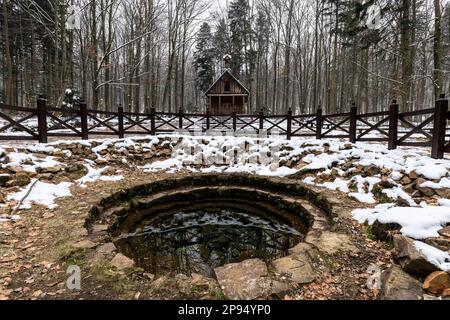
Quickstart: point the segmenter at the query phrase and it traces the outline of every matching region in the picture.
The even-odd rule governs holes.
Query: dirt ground
[[[96,182],[84,188],[76,186],[72,188],[72,197],[57,199],[58,207],[52,210],[37,206],[31,210],[19,212],[23,220],[3,223],[0,229],[0,250],[3,254],[0,260],[0,298],[5,299],[177,299],[225,299],[219,288],[212,290],[210,286],[196,286],[180,289],[179,276],[149,275],[139,268],[135,268],[127,272],[118,271],[110,265],[108,259],[98,254],[96,250],[87,246],[77,247],[79,243],[88,239],[88,233],[84,226],[90,208],[103,198],[117,191],[173,175],[164,173],[152,174],[133,169],[122,172],[125,178],[119,182]],[[374,264],[383,269],[388,268],[392,262],[389,245],[372,240],[370,230],[351,219],[350,213],[353,208],[361,208],[360,204],[339,193],[327,191],[327,197],[334,197],[335,202],[341,204],[336,209],[336,217],[333,222],[333,231],[349,235],[353,244],[358,250],[342,251],[329,255],[323,255],[312,261],[319,278],[313,283],[296,289],[277,299],[347,299],[370,300],[379,298],[379,292],[367,289],[367,267]],[[66,283],[69,276],[66,271],[69,265],[76,265],[81,267],[81,290],[68,290]],[[161,285],[160,277],[164,278],[164,286]]]

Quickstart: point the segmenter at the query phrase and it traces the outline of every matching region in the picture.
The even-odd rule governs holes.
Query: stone
[[[88,172],[88,169],[83,164],[79,163],[75,163],[70,165],[65,168],[65,171],[69,173],[84,173],[85,176]]]
[[[39,167],[35,170],[39,173],[58,173],[64,170],[64,167],[60,165],[54,165],[56,166],[43,167]]]
[[[216,277],[224,293],[229,299],[236,300],[252,300],[262,298],[288,290],[288,286],[277,281],[274,281],[269,278],[268,270],[266,264],[262,261],[258,259],[251,259],[240,263],[230,264],[214,269]]]
[[[436,189],[435,191],[438,196],[442,198],[449,199],[450,199],[450,189],[448,188],[444,188],[446,189]]]
[[[114,243],[106,243],[97,248],[97,252],[103,254],[111,254],[117,250],[116,245],[115,247]]]
[[[302,242],[295,246],[295,247],[288,250],[289,254],[294,255],[298,255],[307,254],[312,258],[318,255],[318,250],[312,246],[313,245],[306,243]]]
[[[416,189],[426,196],[428,197],[432,197],[436,194],[435,190],[431,188],[421,187],[421,185],[427,182],[429,182],[428,181],[422,178],[418,178],[416,181]]]
[[[40,178],[41,182],[42,180],[47,181],[51,181],[54,177],[55,176],[51,173],[45,173],[41,175]]]
[[[107,164],[109,162],[105,159],[96,159],[95,162],[96,164],[101,165]]]
[[[441,236],[448,237],[450,238],[450,226],[446,227],[438,231],[438,232]]]
[[[381,169],[376,166],[372,165],[368,167],[367,166],[364,170],[364,173],[368,176],[374,176],[380,174],[381,170]]]
[[[111,265],[115,267],[120,271],[121,271],[133,268],[135,264],[133,260],[127,257],[120,253],[119,253],[112,259],[111,264]]]
[[[372,226],[372,234],[375,235],[376,239],[380,241],[391,242],[393,239],[393,235],[402,228],[401,225],[397,224],[386,224],[380,223],[377,219]]]
[[[398,266],[394,266],[382,275],[382,296],[383,300],[420,300],[422,296],[422,287],[420,282],[405,272]]]
[[[23,173],[17,173],[14,177],[14,179],[7,182],[6,185],[8,187],[22,187],[26,186],[31,183],[31,179],[28,175],[28,174],[21,172]]]
[[[272,263],[275,273],[285,277],[291,282],[298,284],[307,284],[312,282],[317,278],[312,268],[309,258],[304,254],[302,255],[294,255],[286,257],[276,260]]]
[[[327,231],[324,231],[320,237],[317,244],[317,249],[321,252],[332,255],[340,251],[350,251],[355,253],[360,252],[352,242],[351,239],[348,235],[335,233]]]
[[[23,172],[23,168],[20,166],[10,166],[7,168],[10,172],[15,173],[19,173]]]
[[[97,245],[97,244],[89,240],[84,240],[74,244],[73,247],[79,249],[92,249],[98,246]]]
[[[411,183],[403,186],[403,190],[409,194],[413,194],[416,190],[417,191],[415,188],[416,184],[415,183]]]
[[[436,271],[427,277],[423,285],[423,289],[428,292],[430,293],[439,295],[444,293],[446,290],[450,290],[450,274],[446,272],[440,271]]]
[[[2,187],[6,185],[6,183],[10,181],[11,179],[12,181],[12,176],[8,174],[0,174],[0,187]]]
[[[415,172],[417,171],[411,171],[408,175],[411,180],[415,180],[419,178],[419,175]]]
[[[410,176],[405,175],[400,181],[401,184],[404,185],[408,185],[412,183],[412,180],[408,177]]]
[[[412,274],[425,277],[433,272],[439,270],[436,266],[429,262],[427,260],[425,256],[415,248],[414,242],[412,239],[405,237],[401,235],[395,235],[393,239],[394,245],[394,253],[398,262],[404,270]]]
[[[442,251],[450,251],[450,238],[442,236],[442,237],[426,239],[425,241],[427,244],[437,248]]]
[[[108,230],[109,226],[107,225],[93,225],[92,228],[92,233],[97,234],[95,233],[99,233],[106,232]]]

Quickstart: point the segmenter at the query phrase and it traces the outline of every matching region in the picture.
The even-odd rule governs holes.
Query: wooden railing
[[[69,137],[87,139],[91,136],[116,136],[123,139],[126,135],[154,135],[188,131],[215,132],[250,132],[258,134],[266,133],[270,135],[279,134],[290,139],[294,137],[310,137],[318,139],[347,139],[351,142],[387,142],[390,151],[400,146],[432,147],[432,158],[443,158],[445,153],[450,153],[450,137],[448,133],[450,116],[447,99],[442,94],[434,108],[410,112],[400,113],[398,103],[394,100],[387,111],[359,114],[357,106],[353,104],[348,113],[325,115],[320,107],[315,114],[294,115],[290,109],[286,115],[268,116],[261,111],[258,115],[216,115],[209,112],[202,114],[188,114],[181,110],[177,113],[161,113],[152,108],[150,113],[139,113],[125,112],[121,106],[116,113],[89,109],[84,102],[80,103],[78,110],[64,110],[47,106],[46,100],[41,98],[37,102],[37,108],[18,107],[0,104],[0,117],[5,124],[0,129],[0,140],[37,140],[45,144],[49,137]]]

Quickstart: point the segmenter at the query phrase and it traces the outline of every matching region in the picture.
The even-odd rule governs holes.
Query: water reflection
[[[123,234],[116,242],[117,246],[126,254],[134,259],[139,266],[150,272],[160,274],[166,274],[170,272],[183,273],[198,273],[209,276],[213,276],[213,269],[219,266],[252,258],[258,258],[268,261],[286,255],[287,250],[291,248],[303,240],[303,235],[286,224],[279,221],[266,219],[245,213],[226,210],[207,210],[209,211],[181,212],[173,215],[145,220],[130,233]]]

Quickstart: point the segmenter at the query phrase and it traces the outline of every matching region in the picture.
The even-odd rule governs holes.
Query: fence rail
[[[193,114],[185,113],[181,110],[177,113],[160,113],[151,108],[151,113],[139,113],[125,112],[121,106],[116,113],[89,109],[85,102],[80,103],[79,110],[64,110],[47,106],[45,99],[37,99],[37,109],[0,104],[0,118],[3,122],[0,132],[0,140],[37,140],[45,144],[49,137],[74,137],[86,139],[93,135],[126,137],[124,135],[153,135],[171,133],[181,130],[188,131],[200,130],[204,132],[218,131],[251,132],[285,135],[288,139],[295,137],[314,137],[318,139],[347,139],[351,142],[387,142],[390,151],[400,146],[431,147],[433,158],[442,159],[445,153],[450,153],[450,136],[447,132],[449,129],[450,113],[447,99],[442,94],[434,108],[410,112],[400,113],[398,103],[394,100],[387,111],[359,114],[357,106],[353,104],[348,113],[325,115],[320,107],[315,114],[294,115],[290,109],[286,115],[269,116],[261,112],[256,115],[222,115],[212,114],[208,111],[204,114]]]

